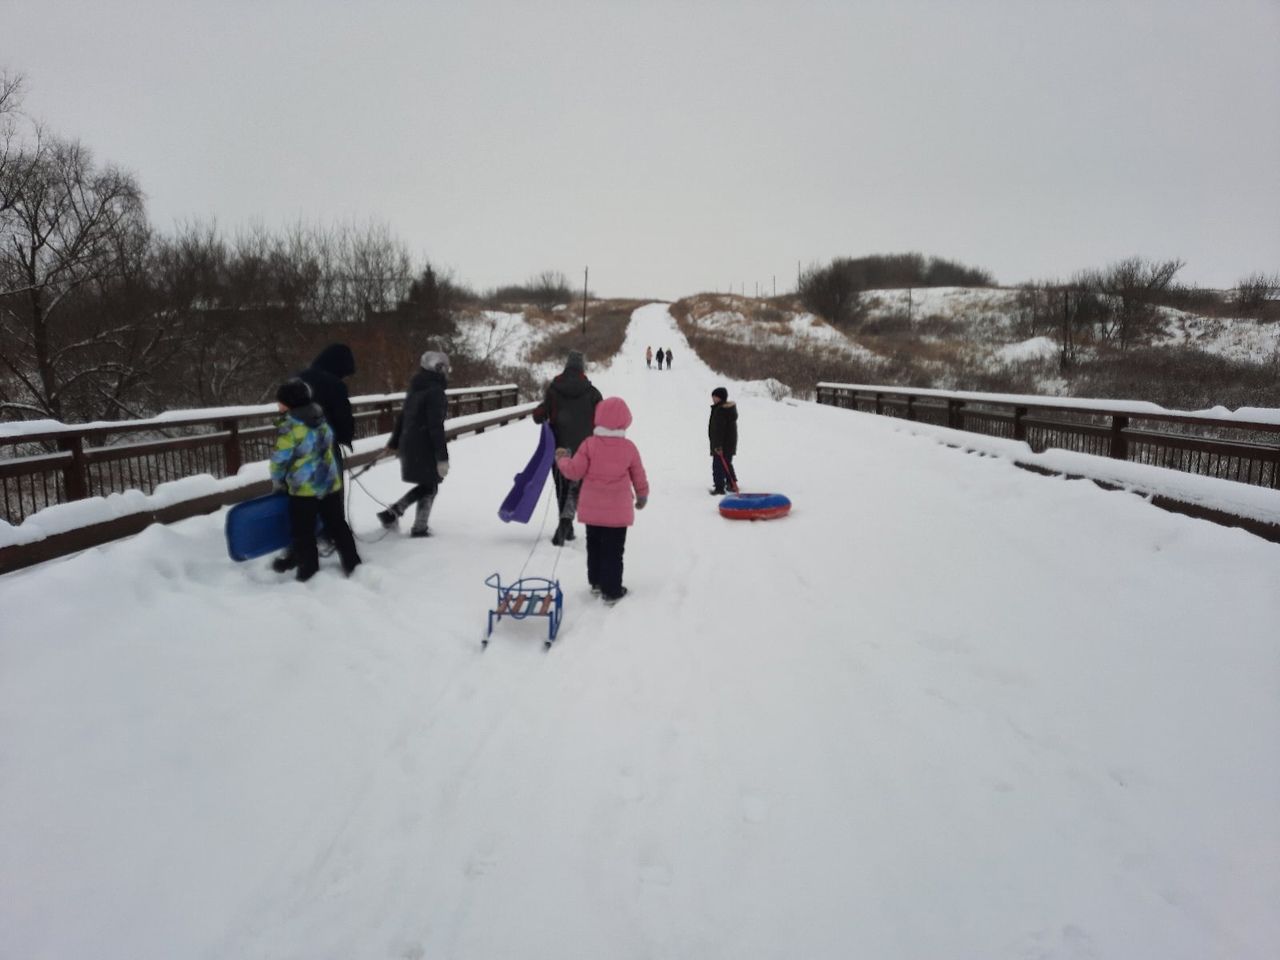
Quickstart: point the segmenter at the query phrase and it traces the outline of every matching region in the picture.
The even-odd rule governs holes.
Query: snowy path
[[[557,648],[542,652],[543,621],[500,625],[482,654],[488,573],[518,574],[538,529],[498,522],[495,509],[537,438],[528,423],[457,441],[427,542],[394,536],[362,547],[367,563],[349,583],[328,568],[306,586],[224,559],[219,517],[201,518],[0,580],[0,957],[9,958],[838,958],[1271,958],[1280,939],[1280,651],[1280,549],[1242,533],[1167,514],[1085,482],[1046,479],[899,432],[890,420],[740,395],[743,488],[787,492],[797,506],[789,519],[755,525],[721,520],[707,491],[706,407],[713,385],[660,304],[637,310],[623,353],[609,370],[589,371],[604,393],[626,397],[654,491],[627,543],[627,600],[608,610],[586,592],[582,537],[562,551],[567,613]],[[354,491],[356,532],[376,538],[375,503]],[[526,572],[544,576],[557,561],[545,530]],[[402,490],[394,465],[367,475],[382,500]],[[644,346],[674,348],[674,371],[645,370]]]

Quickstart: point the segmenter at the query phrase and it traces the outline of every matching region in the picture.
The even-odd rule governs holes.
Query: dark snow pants
[[[336,491],[323,498],[298,496],[289,496],[289,511],[292,541],[291,548],[297,563],[297,580],[307,580],[318,571],[319,561],[315,532],[317,515],[322,520],[326,533],[333,539],[345,570],[350,571],[360,562],[353,535],[344,517],[344,505],[341,491]]]
[[[737,482],[736,472],[733,467],[731,455],[712,454],[713,487],[717,491],[733,490],[736,486]]]
[[[586,526],[588,580],[591,585],[599,588],[604,598],[615,599],[622,594],[623,558],[628,527]]]
[[[563,476],[558,467],[553,465],[552,470],[559,513],[559,517],[563,520],[573,520],[576,512],[579,491],[581,486],[581,480],[571,480]]]

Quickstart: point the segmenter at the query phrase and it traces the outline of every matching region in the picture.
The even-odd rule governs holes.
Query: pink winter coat
[[[629,409],[621,398],[610,396],[596,406],[594,418],[594,434],[583,441],[572,458],[562,457],[557,460],[557,466],[566,479],[583,481],[578,500],[578,520],[589,525],[612,527],[627,527],[634,523],[633,498],[647,499],[649,492],[647,478],[638,449],[624,434],[632,419]]]

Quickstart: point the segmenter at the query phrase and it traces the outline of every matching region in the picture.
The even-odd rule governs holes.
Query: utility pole
[[[587,308],[588,285],[589,267],[584,267],[584,284],[582,322],[582,333],[585,337],[586,330]]]

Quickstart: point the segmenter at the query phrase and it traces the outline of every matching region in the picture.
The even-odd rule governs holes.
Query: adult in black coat
[[[310,390],[312,402],[318,404],[334,435],[333,452],[339,474],[344,470],[343,446],[350,450],[354,440],[355,426],[348,390],[343,380],[355,373],[355,361],[350,347],[343,343],[332,343],[325,347],[306,369],[298,372],[297,378],[306,383]],[[284,572],[298,566],[292,546],[271,562],[276,572]],[[335,538],[330,536],[326,525],[324,535],[327,542],[333,543]]]
[[[414,485],[404,496],[377,515],[385,527],[394,526],[410,505],[417,505],[410,536],[430,537],[428,521],[440,481],[448,474],[449,466],[445,422],[447,414],[446,386],[450,366],[446,354],[428,350],[421,357],[420,368],[413,376],[401,410],[387,445],[387,451],[399,454],[402,480]]]
[[[533,412],[532,417],[535,423],[547,422],[551,427],[558,448],[565,448],[571,457],[580,444],[593,433],[595,406],[603,400],[600,392],[585,375],[585,358],[580,351],[570,351],[563,372],[555,377],[547,387],[543,401]],[[559,547],[565,540],[575,539],[573,524],[580,481],[572,481],[564,477],[556,466],[552,468],[559,510],[560,521],[551,542]]]
[[[353,354],[349,346],[343,343],[332,343],[324,348],[306,369],[299,372],[297,376],[311,387],[313,401],[319,404],[338,444],[334,451],[340,471],[343,465],[341,447],[351,448],[355,437],[355,423],[348,392],[344,379],[354,374],[356,368]]]
[[[736,452],[738,437],[737,425],[738,413],[735,403],[728,400],[727,389],[718,386],[712,393],[708,431],[712,462],[713,486],[710,492],[716,495],[724,494],[727,487],[737,490],[737,478],[732,462]]]

